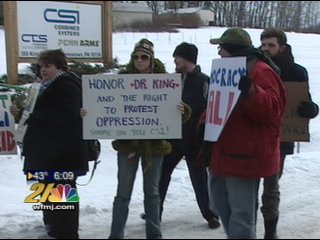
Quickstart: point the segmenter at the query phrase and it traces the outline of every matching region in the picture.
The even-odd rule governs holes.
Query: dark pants
[[[262,204],[261,211],[265,220],[269,220],[276,219],[279,215],[280,192],[279,189],[279,179],[281,178],[283,170],[286,154],[281,153],[280,156],[280,169],[279,173],[269,177],[265,177],[263,181],[263,185]]]
[[[48,210],[43,210],[43,219],[44,223],[47,227],[47,230],[49,235],[58,239],[79,239],[78,231],[79,225],[79,202],[50,202],[48,201],[43,204],[48,206]],[[71,181],[58,181],[54,182],[56,188],[60,184],[64,185],[69,184],[72,188],[76,189],[76,184],[75,180]],[[41,183],[48,184],[53,182],[45,182],[41,181]]]
[[[190,177],[195,194],[198,205],[202,215],[206,220],[210,220],[214,217],[219,217],[209,209],[208,185],[207,180],[208,179],[207,174],[206,167],[200,167],[196,165],[196,157],[199,151],[192,149],[184,149],[180,146],[173,146],[172,152],[164,157],[162,168],[162,172],[159,185],[159,190],[161,202],[160,209],[160,216],[162,216],[163,206],[173,171],[184,155],[185,157],[188,168]]]

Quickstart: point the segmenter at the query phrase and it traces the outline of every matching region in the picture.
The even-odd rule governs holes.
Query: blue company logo
[[[22,34],[21,36],[21,40],[24,42],[41,43],[47,43],[48,41],[48,39],[47,35],[43,34]]]
[[[59,9],[47,8],[44,12],[44,19],[48,22],[60,23],[79,24],[80,20],[80,12],[76,10]]]

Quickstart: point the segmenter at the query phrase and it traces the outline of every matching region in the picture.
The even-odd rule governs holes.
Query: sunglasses
[[[138,60],[139,58],[144,61],[149,60],[150,56],[148,55],[134,55],[132,56],[133,60]]]

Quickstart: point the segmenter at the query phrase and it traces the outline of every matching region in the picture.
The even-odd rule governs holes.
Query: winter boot
[[[206,221],[208,221],[208,226],[210,229],[214,229],[219,228],[221,224],[220,225],[219,218],[214,216],[214,217]]]
[[[278,217],[277,218],[268,220],[265,219],[264,222],[265,232],[264,239],[278,239],[277,233],[277,229]]]

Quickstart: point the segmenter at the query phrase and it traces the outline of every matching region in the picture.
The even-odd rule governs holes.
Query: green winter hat
[[[253,46],[252,43],[250,36],[244,29],[236,27],[232,27],[234,28],[230,28],[225,31],[220,38],[218,38],[210,39],[210,43],[213,44],[229,44],[242,46],[247,47],[251,47]]]

